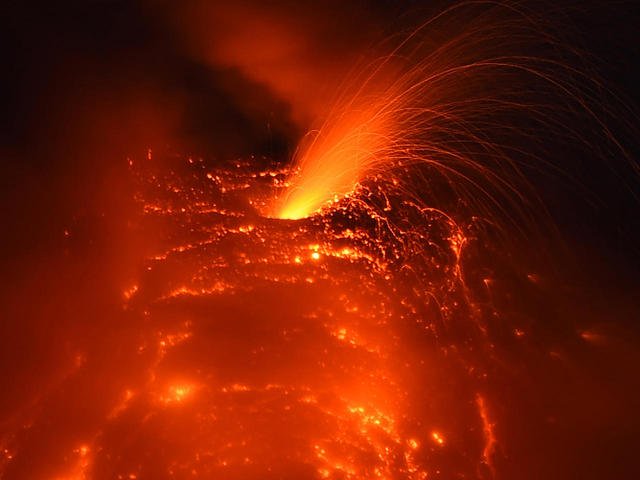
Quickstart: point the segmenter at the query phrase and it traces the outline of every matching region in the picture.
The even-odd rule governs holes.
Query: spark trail
[[[293,159],[295,167],[287,188],[270,207],[269,214],[279,218],[304,218],[350,193],[365,179],[378,175],[393,178],[415,199],[419,198],[423,204],[453,213],[452,205],[462,201],[476,215],[483,215],[495,222],[527,223],[545,209],[526,177],[527,169],[563,171],[548,148],[551,139],[592,147],[590,139],[571,127],[568,118],[579,119],[583,125],[591,123],[607,134],[607,128],[589,105],[602,85],[575,66],[581,63],[580,53],[564,44],[550,22],[551,13],[540,14],[517,2],[459,2],[435,15],[411,30],[393,36],[371,51],[368,61],[356,67],[338,92],[328,112],[300,143]],[[615,148],[615,139],[609,138]]]

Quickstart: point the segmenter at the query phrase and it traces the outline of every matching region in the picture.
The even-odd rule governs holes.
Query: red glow
[[[293,7],[188,0],[164,7],[162,28],[178,33],[189,58],[179,73],[222,83],[218,105],[232,95],[241,126],[265,95],[286,101],[276,113],[295,123],[288,132],[308,130],[289,157],[218,154],[211,159],[172,153],[191,134],[175,132],[187,110],[170,94],[164,112],[153,107],[163,102],[164,89],[122,87],[130,116],[124,115],[103,98],[76,135],[89,146],[88,136],[135,136],[134,144],[155,145],[125,159],[112,151],[95,153],[121,160],[111,173],[80,187],[97,198],[90,208],[75,198],[73,213],[55,225],[55,247],[30,260],[31,279],[17,267],[4,294],[18,306],[10,311],[14,324],[26,326],[7,357],[18,359],[25,344],[34,357],[29,368],[7,364],[6,375],[16,381],[0,420],[0,478],[10,480],[168,479],[489,480],[565,479],[586,456],[585,438],[596,439],[612,425],[630,421],[621,401],[610,393],[613,377],[638,358],[634,349],[619,348],[623,362],[600,362],[616,343],[616,333],[593,321],[588,306],[566,308],[571,288],[557,288],[550,271],[563,269],[560,260],[536,265],[539,244],[517,241],[546,221],[545,210],[524,174],[546,160],[548,138],[574,135],[559,127],[567,114],[578,110],[602,129],[578,83],[576,69],[555,59],[556,39],[542,34],[542,19],[518,3],[463,2],[429,17],[406,20],[407,30],[371,50],[340,83],[366,36],[353,36],[353,45],[322,35],[335,18],[323,9],[299,11]],[[271,131],[271,124],[262,118],[250,127]]]

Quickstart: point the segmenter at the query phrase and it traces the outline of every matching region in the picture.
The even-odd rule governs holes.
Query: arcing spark
[[[434,16],[398,41],[391,39],[390,52],[356,71],[345,84],[319,128],[309,133],[293,157],[298,172],[289,179],[290,187],[275,203],[270,215],[291,219],[303,218],[353,191],[357,184],[372,175],[382,173],[416,192],[416,178],[426,179],[419,190],[431,192],[420,199],[438,207],[444,199],[474,206],[474,213],[520,221],[531,213],[536,197],[525,178],[524,169],[562,170],[546,147],[550,138],[575,141],[583,146],[589,143],[582,134],[567,126],[567,117],[583,116],[585,121],[603,127],[588,102],[596,82],[576,69],[580,56],[558,41],[542,18],[515,2],[462,2]]]

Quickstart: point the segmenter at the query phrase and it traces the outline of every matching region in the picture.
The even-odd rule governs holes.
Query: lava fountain
[[[588,144],[588,140],[565,124],[567,117],[578,116],[585,123],[592,122],[607,130],[589,106],[591,94],[599,88],[596,81],[576,69],[570,58],[580,56],[557,40],[544,17],[519,4],[486,2],[461,2],[443,11],[411,30],[391,37],[373,50],[345,81],[327,113],[301,142],[293,158],[295,169],[287,188],[275,202],[269,213],[278,218],[299,219],[309,215],[354,191],[359,182],[376,175],[393,178],[414,198],[419,191],[426,206],[441,206],[449,212],[454,202],[464,202],[477,215],[484,215],[496,221],[502,216],[516,223],[529,222],[531,213],[545,209],[536,202],[536,194],[528,184],[524,170],[552,168],[562,171],[562,165],[553,165],[553,155],[545,149],[552,138]]]

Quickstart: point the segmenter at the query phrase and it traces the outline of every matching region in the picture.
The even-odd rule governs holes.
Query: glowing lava
[[[494,440],[487,444],[488,414],[473,401],[482,385],[481,368],[462,348],[456,353],[434,340],[447,337],[447,324],[482,346],[482,333],[458,273],[460,229],[449,218],[406,201],[390,184],[364,183],[355,197],[305,221],[290,222],[258,216],[289,173],[260,160],[208,169],[202,161],[145,159],[130,166],[139,181],[140,223],[145,232],[167,232],[140,264],[139,273],[123,290],[123,329],[130,334],[114,336],[115,345],[102,360],[94,355],[71,376],[77,388],[94,388],[102,370],[108,372],[98,400],[84,406],[93,426],[81,425],[47,453],[58,460],[52,467],[27,463],[31,444],[38,442],[43,432],[37,428],[3,437],[3,448],[12,455],[4,467],[5,478],[106,478],[351,479],[424,479],[436,476],[473,476],[490,460]],[[393,206],[393,221],[381,216],[387,203]],[[74,408],[66,394],[61,393],[62,409]],[[49,417],[36,414],[30,421],[36,425]]]
[[[389,148],[390,122],[376,107],[367,106],[355,107],[356,111],[343,112],[340,116],[319,130],[308,135],[293,159],[298,162],[299,171],[294,178],[294,182],[275,208],[276,216],[285,219],[298,219],[306,217],[332,201],[343,197],[354,190],[355,186],[368,174],[378,158],[385,158],[385,149]]]
[[[536,22],[525,12],[495,4],[481,16],[482,2],[466,2],[471,14],[463,23],[451,8],[410,33],[389,55],[361,70],[341,94],[322,126],[301,143],[292,169],[263,158],[210,165],[199,159],[153,158],[129,161],[140,213],[131,224],[148,241],[129,281],[122,285],[119,310],[100,344],[75,353],[73,367],[32,405],[10,420],[0,438],[0,477],[5,478],[185,479],[189,478],[362,480],[492,478],[501,440],[488,385],[496,349],[486,319],[492,317],[490,268],[467,263],[467,248],[476,248],[471,219],[463,228],[432,194],[438,186],[453,194],[454,202],[473,206],[471,218],[506,208],[504,199],[524,198],[510,135],[523,135],[506,121],[517,111],[527,111],[527,125],[548,123],[546,98],[523,99],[522,76],[535,79],[527,91],[547,93],[541,85],[565,88],[548,73],[559,64],[515,53]],[[519,324],[496,327],[501,337],[524,343],[525,332]],[[52,427],[67,434],[50,442]],[[473,289],[484,292],[484,303],[477,301]],[[586,331],[584,340],[599,340]]]

